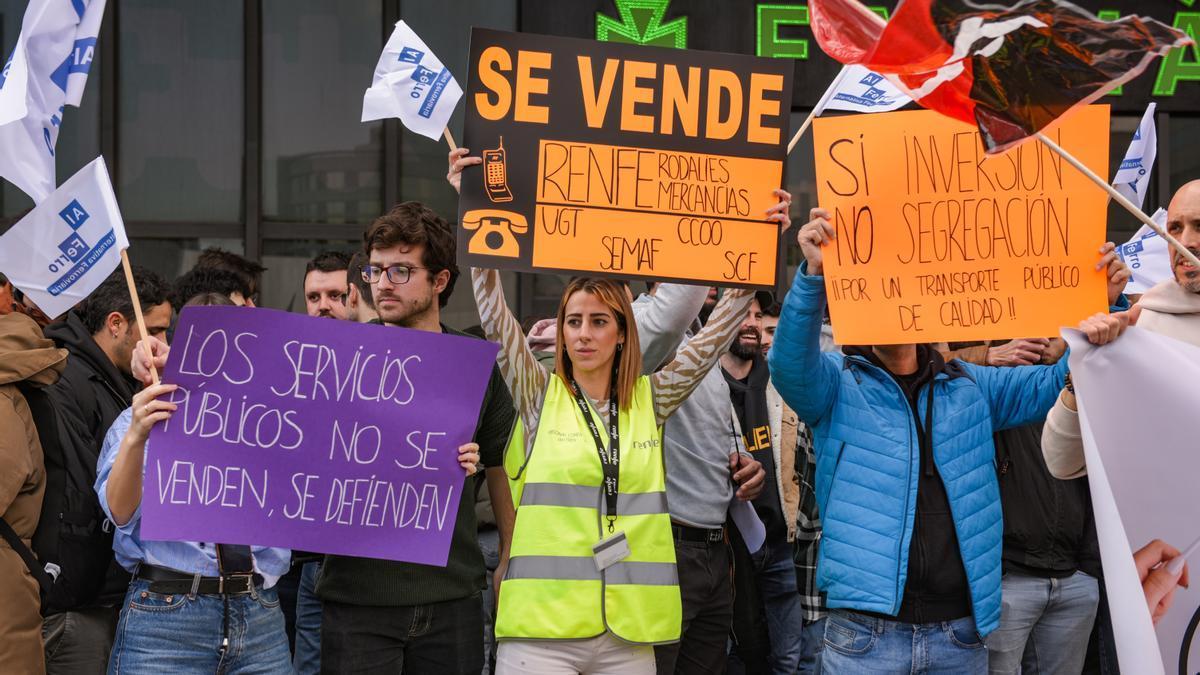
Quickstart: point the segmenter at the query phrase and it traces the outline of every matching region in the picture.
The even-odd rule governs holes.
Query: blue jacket
[[[801,268],[784,303],[769,358],[772,381],[784,399],[813,430],[817,461],[816,492],[823,525],[817,576],[819,587],[827,593],[829,608],[846,608],[896,615],[901,605],[917,501],[919,445],[911,407],[892,375],[861,357],[820,352],[818,340],[826,301],[823,277],[806,275],[806,265]],[[983,367],[955,361],[934,379],[933,450],[935,463],[946,488],[970,592],[977,630],[985,636],[997,627],[1000,619],[1002,519],[992,437],[995,431],[1041,421],[1056,399],[1068,368],[1065,355],[1055,366]]]

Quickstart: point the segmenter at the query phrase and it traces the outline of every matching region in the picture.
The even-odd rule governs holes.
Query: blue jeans
[[[821,673],[864,675],[887,675],[905,673],[935,675],[969,675],[986,673],[988,667],[987,650],[971,616],[952,621],[926,624],[910,624],[877,618],[842,609],[830,610],[825,627],[825,646],[821,656]]]
[[[802,610],[799,593],[797,588],[791,544],[784,540],[777,542],[766,542],[760,550],[752,555],[757,569],[757,579],[765,613],[770,641],[770,664],[772,672],[778,675],[791,675],[796,672],[802,656],[803,628]]]
[[[304,563],[297,595],[295,625],[295,643],[293,663],[296,672],[300,675],[315,675],[320,672],[320,643],[322,608],[320,599],[315,595],[315,587],[321,568],[321,560]]]
[[[1079,673],[1083,667],[1099,600],[1099,587],[1096,579],[1082,572],[1078,572],[1060,580],[1007,572],[1002,578],[1002,614],[999,628],[988,636],[989,672],[995,674],[1021,674],[1026,675]]]
[[[284,619],[275,589],[260,589],[254,594],[228,597],[229,645],[223,655],[220,648],[224,637],[224,599],[219,595],[163,595],[149,591],[150,581],[135,580],[130,583],[120,615],[115,641],[108,663],[108,674],[133,673],[217,673],[221,675],[290,674],[292,669]]]
[[[801,653],[797,671],[797,675],[815,675],[820,672],[821,655],[824,643],[824,633],[826,620],[822,618],[811,622],[805,622],[802,631]]]

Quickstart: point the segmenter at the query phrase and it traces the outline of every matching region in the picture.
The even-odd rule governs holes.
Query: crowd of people
[[[478,337],[500,344],[471,442],[459,447],[458,459],[476,498],[459,503],[445,567],[212,542],[147,541],[140,536],[143,465],[150,429],[173,413],[169,386],[156,380],[169,360],[173,319],[187,305],[255,306],[263,267],[240,256],[212,248],[174,282],[142,267],[132,270],[148,335],[141,341],[124,275],[118,270],[81,304],[54,322],[0,278],[0,548],[0,670],[17,673],[182,672],[257,673],[1021,673],[1116,672],[1073,386],[1061,337],[1021,337],[992,343],[837,346],[831,337],[821,255],[836,233],[818,208],[795,234],[805,259],[781,302],[764,292],[654,282],[638,295],[632,283],[586,276],[568,282],[555,316],[514,317],[496,269],[468,270],[481,324],[461,330],[443,324],[441,313],[458,282],[455,227],[424,204],[405,201],[376,219],[365,232],[361,251],[320,253],[306,268],[303,291],[308,316]],[[1132,323],[1200,346],[1200,271],[1173,253],[1173,278],[1136,299],[1122,293],[1130,274],[1108,243],[1096,253],[1096,269],[1107,274],[1110,309],[1079,326],[1093,344],[1112,342]],[[1134,555],[1152,616],[1161,617],[1188,573],[1178,551],[1156,540]],[[1181,187],[1168,209],[1168,231],[1200,254],[1200,180]],[[457,190],[463,169],[482,161],[462,148],[450,154],[448,181]],[[791,195],[776,189],[778,203],[761,217],[790,229]]]

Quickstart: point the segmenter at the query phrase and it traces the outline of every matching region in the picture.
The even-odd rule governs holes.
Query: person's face
[[[596,296],[585,291],[577,291],[568,298],[565,313],[563,329],[564,347],[575,371],[588,372],[601,368],[611,368],[617,345],[624,342],[624,336],[620,330],[614,313]]]
[[[118,312],[112,312],[106,320],[106,329],[114,339],[113,347],[114,363],[124,374],[131,375],[131,356],[140,338],[140,334],[135,320],[126,320],[124,316]],[[143,315],[148,335],[166,342],[172,311],[171,306],[167,301],[144,310]]]
[[[437,310],[438,295],[448,285],[450,273],[446,269],[434,275],[423,267],[422,256],[425,248],[423,244],[408,247],[401,245],[386,249],[376,249],[370,252],[369,265],[382,269],[380,277],[372,286],[376,309],[381,320],[386,324],[407,327],[415,326],[428,314]],[[386,272],[387,268],[396,265],[408,267],[410,271],[408,282],[400,284],[394,283]]]
[[[312,317],[332,318],[341,320],[346,318],[345,291],[346,293],[345,271],[325,272],[314,270],[306,275],[304,281],[304,290],[307,314]]]
[[[703,305],[703,310],[710,311],[714,308],[718,301],[718,289],[715,287],[710,287]]]
[[[1166,230],[1195,255],[1200,256],[1200,181],[1193,181],[1179,190],[1169,205]],[[1200,271],[1183,257],[1174,246],[1169,247],[1172,270],[1178,284],[1187,291],[1193,293],[1200,293]]]
[[[765,356],[772,345],[775,332],[779,319],[778,317],[763,315],[762,319],[761,344],[762,353]]]
[[[757,300],[753,300],[744,316],[736,338],[731,344],[729,350],[734,357],[744,360],[750,360],[761,350],[762,310]]]

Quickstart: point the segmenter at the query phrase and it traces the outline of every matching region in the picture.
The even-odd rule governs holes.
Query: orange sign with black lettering
[[[660,48],[474,29],[472,35],[464,144],[484,162],[464,171],[460,201],[459,262],[464,265],[517,270],[685,281],[767,289],[776,285],[780,238],[778,225],[764,220],[767,210],[778,201],[772,190],[783,186],[791,91],[791,63],[747,56]]]
[[[816,119],[813,130],[819,204],[829,212],[837,237],[822,253],[825,281],[835,341],[844,345],[926,343],[1057,336],[1060,330],[1107,308],[1105,271],[1095,269],[1106,230],[1107,196],[1088,179],[1042,143],[1030,141],[998,156],[985,156],[976,128],[930,111],[905,111]],[[1077,110],[1047,134],[1100,176],[1108,173],[1109,107],[1097,105]]]

